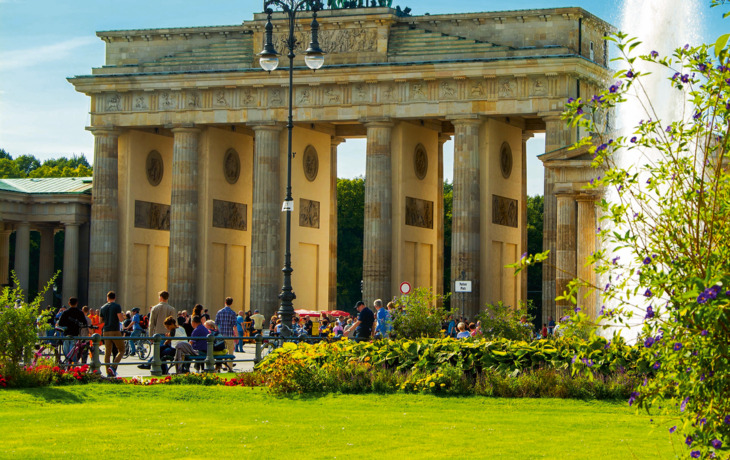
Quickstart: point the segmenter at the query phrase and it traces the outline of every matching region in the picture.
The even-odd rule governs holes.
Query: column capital
[[[177,125],[172,125],[171,130],[174,134],[179,133],[192,133],[196,134],[201,132],[201,129],[193,124],[181,124]]]
[[[542,118],[547,122],[548,121],[565,121],[563,120],[562,119],[562,112],[545,112],[541,113],[538,113],[538,116]]]
[[[479,125],[484,122],[484,118],[478,115],[458,115],[454,116],[447,116],[446,119],[451,122],[454,126],[461,125]]]
[[[595,202],[599,200],[600,198],[597,194],[593,193],[581,192],[576,195],[575,196],[576,201],[583,202]]]
[[[387,118],[368,118],[359,120],[366,128],[373,127],[393,127],[395,123],[391,119],[386,117]]]
[[[285,125],[281,123],[274,121],[258,121],[256,122],[252,122],[246,123],[246,126],[254,130],[255,131],[259,130],[274,131],[280,131],[284,129]]]
[[[438,139],[439,144],[443,145],[446,142],[452,139],[452,135],[441,133],[440,134],[439,132]]]
[[[114,126],[89,126],[85,129],[90,132],[95,136],[100,136],[117,137],[121,134],[121,130]]]
[[[331,145],[333,146],[337,146],[342,143],[344,143],[346,142],[346,138],[337,136],[331,136]]]
[[[534,137],[534,133],[533,132],[523,131],[522,134],[522,141],[525,142]]]
[[[63,220],[60,222],[64,227],[74,226],[78,226],[82,225],[82,223],[78,221],[72,220]]]

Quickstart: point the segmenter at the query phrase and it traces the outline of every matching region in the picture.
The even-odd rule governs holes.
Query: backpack
[[[149,326],[149,315],[145,315],[143,316],[142,316],[140,321],[139,322],[140,327],[144,330],[147,330]]]

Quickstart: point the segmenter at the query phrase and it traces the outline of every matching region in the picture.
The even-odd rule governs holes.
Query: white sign
[[[472,281],[455,281],[455,287],[454,291],[457,292],[463,292],[468,293],[472,292]]]
[[[282,208],[282,212],[293,212],[293,201],[284,201],[283,204]]]
[[[410,293],[411,291],[411,286],[408,282],[404,282],[400,284],[400,292],[404,295],[406,295]]]

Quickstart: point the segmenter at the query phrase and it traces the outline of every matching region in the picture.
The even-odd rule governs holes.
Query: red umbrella
[[[325,314],[336,317],[344,317],[351,316],[351,314],[347,312],[339,310],[336,310],[332,311],[328,311],[324,312]]]
[[[319,317],[322,312],[303,309],[298,309],[300,310],[295,310],[295,312],[298,316],[302,317],[303,316],[315,317]]]

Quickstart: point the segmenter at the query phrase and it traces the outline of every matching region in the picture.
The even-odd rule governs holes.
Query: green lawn
[[[0,432],[3,441],[0,458],[344,458],[491,458],[630,459],[671,458],[675,456],[668,432],[669,419],[636,414],[626,403],[589,402],[551,399],[503,399],[476,397],[452,398],[421,395],[333,395],[311,398],[276,398],[259,389],[191,386],[163,386],[95,385],[19,390],[0,390]]]

